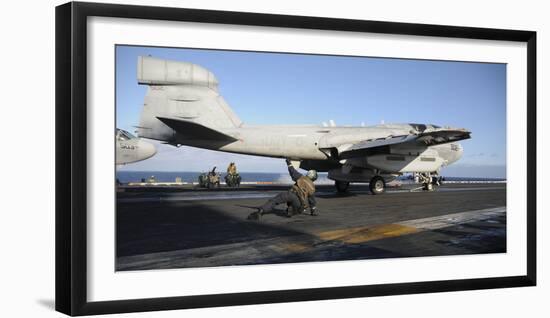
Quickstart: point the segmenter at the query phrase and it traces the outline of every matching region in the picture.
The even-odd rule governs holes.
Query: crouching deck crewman
[[[315,193],[315,187],[314,182],[317,178],[317,172],[314,170],[309,170],[305,176],[300,173],[292,166],[290,161],[287,159],[286,161],[289,173],[292,179],[295,183],[288,191],[280,193],[269,200],[256,211],[249,215],[247,219],[258,220],[263,214],[272,212],[278,204],[287,203],[287,216],[290,217],[294,214],[302,213],[309,209],[311,215],[313,216],[317,215]]]

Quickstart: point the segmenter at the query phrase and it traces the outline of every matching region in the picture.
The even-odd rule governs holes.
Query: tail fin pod
[[[214,129],[235,128],[241,126],[242,122],[230,108],[218,91],[218,80],[211,72],[200,66],[191,63],[171,61],[148,57],[139,56],[137,63],[137,80],[139,84],[149,85],[143,108],[140,123],[140,136],[156,139],[164,139],[170,134],[175,133],[159,121],[157,117],[178,118]]]
[[[139,84],[152,85],[187,85],[207,87],[217,92],[218,90],[218,80],[211,72],[200,66],[190,63],[165,60],[146,56],[139,56],[137,64],[137,79]]]

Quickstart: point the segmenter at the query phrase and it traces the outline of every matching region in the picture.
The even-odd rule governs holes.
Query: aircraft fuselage
[[[237,141],[228,141],[194,138],[190,138],[171,129],[149,129],[140,131],[140,136],[161,140],[169,143],[234,153],[279,158],[287,158],[306,162],[327,161],[331,162],[323,168],[323,164],[317,163],[316,168],[320,171],[327,171],[346,162],[358,167],[388,170],[400,173],[407,172],[426,172],[437,171],[439,167],[453,163],[462,156],[462,147],[457,143],[452,143],[433,146],[401,145],[395,145],[386,147],[385,151],[361,158],[347,159],[343,162],[334,156],[348,147],[364,140],[384,138],[409,134],[411,130],[410,124],[389,124],[363,127],[287,126],[283,125],[265,126],[245,126],[237,128],[218,129],[223,133],[233,137]],[[388,161],[387,155],[396,155],[392,157]],[[156,131],[156,135],[147,134]],[[165,125],[157,120],[158,125]]]

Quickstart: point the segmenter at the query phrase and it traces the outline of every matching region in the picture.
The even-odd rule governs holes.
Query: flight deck
[[[202,267],[255,264],[267,264],[430,256],[456,255],[506,252],[506,183],[448,183],[431,192],[410,192],[414,185],[389,188],[383,195],[371,195],[367,185],[352,185],[346,194],[337,194],[332,185],[317,185],[317,198],[318,216],[302,214],[287,218],[283,205],[274,213],[264,215],[259,222],[247,220],[247,216],[268,199],[288,189],[289,185],[243,185],[239,188],[200,189],[193,185],[177,186],[164,185],[138,186],[121,186],[117,192],[116,215],[116,271]]]

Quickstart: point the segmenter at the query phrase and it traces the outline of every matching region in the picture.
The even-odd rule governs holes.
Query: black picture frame
[[[536,285],[536,32],[511,30],[341,19],[317,17],[281,15],[159,7],[71,2],[56,8],[56,210],[56,310],[69,315],[85,315],[255,304],[375,296],[485,289]],[[87,81],[86,67],[87,55],[87,18],[91,16],[196,22],[258,26],[327,30],[422,36],[526,42],[527,46],[527,204],[527,275],[519,276],[388,284],[342,287],[303,289],[141,299],[91,302],[87,301],[87,223],[86,218],[87,196],[87,123],[86,119]]]

